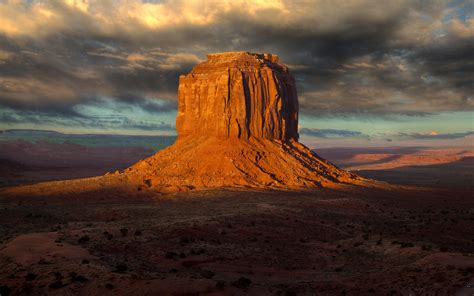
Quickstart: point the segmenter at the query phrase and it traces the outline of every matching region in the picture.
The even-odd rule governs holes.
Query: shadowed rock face
[[[362,183],[362,179],[335,166],[315,154],[309,149],[298,142],[298,104],[295,83],[286,66],[277,62],[279,57],[269,54],[257,54],[245,52],[231,52],[208,55],[208,60],[195,66],[191,73],[180,77],[179,85],[177,125],[178,138],[175,144],[140,162],[125,170],[121,177],[145,187],[164,192],[182,191],[197,188],[220,187],[289,188],[305,188],[331,186],[340,183]]]
[[[229,53],[208,54],[208,60],[195,66],[191,73],[180,76],[178,95],[178,113],[176,123],[179,138],[202,136],[210,136],[222,138],[240,138],[247,139],[251,137],[280,140],[298,140],[297,128],[298,124],[298,105],[296,89],[294,79],[286,66],[278,63],[278,56],[269,54],[257,54],[245,52],[229,52]]]

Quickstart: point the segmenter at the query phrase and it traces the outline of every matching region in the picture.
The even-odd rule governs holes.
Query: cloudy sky
[[[189,71],[197,63],[205,59],[207,53],[239,50],[276,53],[289,66],[297,81],[301,113],[300,132],[305,141],[322,146],[337,142],[358,145],[388,145],[428,143],[444,145],[470,145],[474,139],[474,1],[412,0],[316,0],[312,1],[282,0],[240,1],[236,0],[182,1],[59,0],[43,1],[0,0],[0,129],[23,128],[45,129],[75,133],[174,134],[178,76]]]

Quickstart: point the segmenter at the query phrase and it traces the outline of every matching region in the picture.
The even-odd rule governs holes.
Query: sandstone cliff
[[[263,55],[240,52],[233,52],[220,54],[210,54],[207,61],[196,66],[190,74],[181,76],[179,81],[178,98],[178,114],[176,124],[179,138],[199,136],[214,136],[224,138],[236,137],[246,139],[252,137],[283,140],[298,139],[297,127],[298,123],[298,104],[295,83],[286,66],[279,64],[277,56],[267,54]]]
[[[178,138],[175,144],[140,162],[125,170],[123,174],[128,180],[159,191],[177,191],[197,188],[220,187],[294,188],[306,188],[328,186],[338,183],[356,183],[362,180],[357,176],[338,168],[315,154],[309,149],[298,142],[298,102],[294,79],[285,65],[279,63],[277,56],[269,54],[257,54],[245,52],[231,52],[208,55],[208,60],[195,66],[189,74],[180,77],[178,95],[178,113],[176,122]]]

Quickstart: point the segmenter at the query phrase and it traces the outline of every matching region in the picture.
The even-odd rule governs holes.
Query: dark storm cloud
[[[445,82],[451,87],[465,90],[468,94],[472,95],[474,91],[474,38],[455,38],[451,37],[446,39],[442,45],[436,46],[433,45],[422,48],[417,51],[414,57],[414,61],[422,61],[424,68],[436,78],[440,79]]]
[[[222,21],[227,36],[232,36],[239,41],[237,47],[243,49],[251,48],[257,51],[270,51],[278,53],[282,58],[283,62],[288,63],[296,79],[300,98],[301,111],[308,115],[327,115],[333,113],[352,113],[358,110],[365,110],[369,113],[377,113],[376,106],[372,106],[373,97],[351,100],[355,96],[348,91],[337,94],[338,103],[334,104],[334,98],[326,96],[324,93],[314,94],[314,90],[323,91],[332,91],[339,88],[338,80],[343,79],[348,83],[347,88],[360,83],[360,79],[353,81],[338,71],[343,64],[359,57],[371,54],[375,59],[379,59],[386,52],[390,51],[390,42],[394,37],[398,24],[403,18],[396,14],[386,19],[380,20],[375,20],[353,17],[345,21],[347,26],[336,26],[328,30],[319,30],[316,25],[302,28],[300,24],[275,28],[273,24],[257,23],[244,15],[236,16],[223,16]],[[370,101],[365,105],[364,100]],[[328,106],[327,101],[332,101]]]
[[[138,1],[52,1],[23,3],[13,2],[0,3],[0,106],[24,112],[37,112],[67,116],[85,116],[76,112],[78,105],[101,104],[103,96],[124,104],[153,113],[171,112],[175,109],[179,75],[187,72],[209,52],[236,50],[278,53],[283,62],[288,64],[296,78],[302,114],[313,116],[389,116],[395,114],[420,115],[448,111],[473,110],[474,60],[474,43],[472,14],[466,13],[469,8],[468,1],[458,1],[456,5],[464,7],[465,15],[453,15],[449,1],[400,0],[387,2],[361,1],[330,2],[316,0],[312,2],[272,1],[258,4],[251,2],[244,5],[234,1],[201,2],[183,1],[142,3]]]
[[[106,100],[102,98],[96,98],[93,100],[88,101],[86,105],[93,105],[104,108],[114,108],[118,109],[126,107],[137,107],[148,113],[165,113],[173,111],[177,109],[176,101],[169,101],[163,100],[151,99],[144,97],[131,93],[125,93]],[[110,100],[114,100],[116,106],[110,106]]]
[[[3,54],[9,56],[5,59],[0,61],[0,106],[23,110],[53,113],[68,115],[75,114],[74,107],[79,104],[87,104],[98,100],[102,96],[115,98],[120,102],[127,102],[143,108],[145,111],[158,113],[172,111],[177,107],[174,99],[177,87],[177,83],[180,73],[188,72],[197,61],[185,56],[182,61],[177,60],[169,62],[170,54],[153,55],[145,51],[142,55],[131,49],[117,47],[97,41],[89,40],[78,40],[70,36],[49,36],[46,41],[27,40],[21,42],[2,36],[3,44],[8,45],[9,50],[2,49]],[[157,104],[152,98],[165,98],[172,101]],[[129,59],[131,55],[139,56],[139,60]]]

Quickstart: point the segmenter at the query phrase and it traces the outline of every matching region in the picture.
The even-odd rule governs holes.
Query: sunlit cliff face
[[[472,132],[473,100],[473,70],[474,22],[472,1],[364,1],[71,1],[12,1],[0,1],[0,128],[33,128],[52,129],[69,132],[158,133],[173,133],[179,75],[188,72],[210,52],[236,51],[271,52],[278,54],[294,74],[299,93],[302,137],[332,141],[348,135],[350,139],[363,143],[416,140],[444,141],[448,138],[464,139]],[[440,134],[426,137],[433,130]]]
[[[284,141],[298,140],[298,104],[297,93],[294,79],[285,65],[278,62],[278,56],[273,54],[261,54],[246,52],[228,52],[222,53],[209,54],[206,61],[195,66],[190,74],[180,76],[178,94],[178,111],[176,123],[177,134],[179,139],[198,136],[217,137],[222,139],[233,138],[243,139],[256,138]]]

